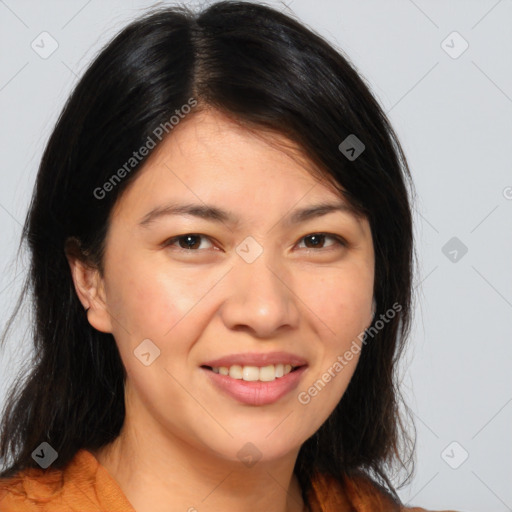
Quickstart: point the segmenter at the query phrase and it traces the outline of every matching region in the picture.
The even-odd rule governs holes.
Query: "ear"
[[[80,258],[74,255],[66,254],[70,268],[75,289],[79,299],[87,313],[87,317],[90,325],[99,331],[107,333],[112,333],[112,326],[111,317],[107,308],[107,305],[104,281],[100,274],[99,270],[81,260]]]

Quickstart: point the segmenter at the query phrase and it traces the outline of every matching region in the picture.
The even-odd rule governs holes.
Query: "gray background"
[[[512,292],[512,180],[511,163],[512,107],[512,4],[511,0],[449,1],[406,0],[382,1],[288,0],[288,4],[267,2],[291,13],[345,51],[366,79],[397,130],[409,160],[418,195],[415,211],[415,231],[420,264],[416,277],[417,302],[410,347],[403,362],[403,391],[414,413],[417,430],[417,471],[411,484],[399,491],[403,501],[428,508],[487,512],[512,510],[512,381],[510,377]],[[138,1],[46,1],[0,0],[0,99],[1,119],[0,224],[1,234],[0,321],[3,326],[19,290],[26,264],[26,257],[15,263],[15,253],[42,150],[65,100],[87,64],[110,37],[154,2]],[[0,406],[7,386],[30,352],[25,340],[27,320],[19,326],[1,362]],[[32,49],[31,43],[42,45],[40,33],[46,31],[59,43],[56,51],[45,60]],[[455,245],[444,246],[455,236]]]

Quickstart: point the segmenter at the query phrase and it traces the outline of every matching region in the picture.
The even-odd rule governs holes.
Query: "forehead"
[[[178,200],[189,203],[215,203],[237,211],[271,205],[280,205],[282,209],[290,208],[296,203],[340,202],[341,193],[319,176],[319,171],[295,143],[281,135],[261,130],[249,129],[213,109],[196,113],[176,126],[154,151],[123,196],[116,209],[116,214],[124,203],[131,211],[136,204],[147,206]]]
[[[250,127],[215,110],[209,109],[191,115],[174,128],[148,161],[148,168],[152,163],[159,162],[172,161],[197,172],[203,171],[206,178],[224,172],[234,179],[238,176],[249,176],[251,171],[265,179],[272,178],[275,182],[279,177],[285,178],[289,176],[295,179],[310,181],[314,165],[298,145],[281,134],[260,128]]]

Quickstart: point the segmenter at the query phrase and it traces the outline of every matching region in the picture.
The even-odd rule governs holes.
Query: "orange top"
[[[64,469],[50,469],[28,468],[7,479],[0,479],[0,512],[136,512],[120,488],[116,481],[88,450],[81,449]],[[404,512],[428,512],[419,508],[400,508],[388,497],[367,480],[361,479],[345,479],[343,487],[329,476],[317,476],[312,483],[312,489],[308,496],[312,512]]]

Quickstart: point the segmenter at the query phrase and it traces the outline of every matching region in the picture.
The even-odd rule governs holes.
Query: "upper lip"
[[[286,352],[272,352],[268,353],[244,353],[228,355],[214,360],[206,361],[202,366],[216,367],[229,367],[234,365],[247,366],[256,366],[260,367],[278,364],[289,364],[293,366],[302,366],[307,364],[307,361],[302,357]]]

